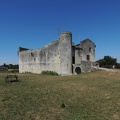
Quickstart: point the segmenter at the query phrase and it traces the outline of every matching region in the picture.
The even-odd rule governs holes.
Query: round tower
[[[61,74],[72,74],[72,33],[70,32],[62,32],[60,35],[60,39],[59,37],[60,43],[60,66]]]

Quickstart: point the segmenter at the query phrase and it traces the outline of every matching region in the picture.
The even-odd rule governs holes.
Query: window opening
[[[36,61],[36,58],[34,58],[34,61]]]
[[[73,55],[72,59],[72,63],[75,64],[75,57]]]
[[[90,60],[90,55],[87,55],[86,58],[88,60]]]
[[[89,52],[91,52],[91,47],[89,47]]]

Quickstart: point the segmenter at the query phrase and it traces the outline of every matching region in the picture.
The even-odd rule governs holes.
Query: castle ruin
[[[59,74],[63,75],[78,74],[82,72],[90,72],[92,69],[92,67],[95,62],[95,49],[96,45],[89,39],[86,39],[80,42],[80,44],[74,45],[72,42],[72,33],[70,32],[64,32],[60,34],[59,39],[52,42],[39,49],[32,50],[20,47],[19,48],[18,55],[19,53],[19,72],[22,73],[28,72],[35,73],[40,73],[43,71],[54,71],[58,73]]]

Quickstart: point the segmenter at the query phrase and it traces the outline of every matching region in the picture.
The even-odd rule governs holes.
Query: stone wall
[[[57,40],[55,41],[54,41],[40,49],[34,50],[27,50],[19,52],[19,71],[20,73],[25,72],[40,73],[45,70],[56,71],[54,72],[60,73],[60,56],[59,41]]]
[[[84,39],[86,40],[82,41],[80,45],[81,45],[82,51],[81,56],[82,54],[82,61],[90,61],[95,62],[95,47],[96,47],[94,43],[90,40],[88,39]],[[87,60],[87,55],[89,55],[89,60]]]

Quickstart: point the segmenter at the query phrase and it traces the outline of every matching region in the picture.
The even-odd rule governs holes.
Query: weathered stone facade
[[[31,50],[24,48],[19,47],[19,52],[18,50],[19,58],[19,71],[20,73],[29,72],[36,73],[40,73],[43,71],[54,71],[61,75],[78,74],[81,72],[90,72],[92,68],[92,66],[95,61],[95,45],[91,40],[87,39],[83,40],[80,44],[76,45],[73,45],[72,42],[72,33],[70,32],[64,32],[60,34],[59,40],[54,41],[39,49],[33,50]]]

